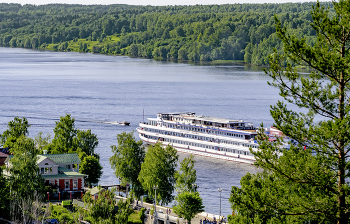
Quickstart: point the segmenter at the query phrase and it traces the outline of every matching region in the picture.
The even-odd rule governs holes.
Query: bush
[[[145,217],[145,213],[146,209],[143,207],[142,207],[139,213],[139,219],[140,219],[143,224],[144,222]]]
[[[50,205],[51,213],[50,219],[56,219],[60,222],[58,223],[65,223],[63,222],[70,223],[74,220],[73,217],[72,213],[67,209],[60,205]]]

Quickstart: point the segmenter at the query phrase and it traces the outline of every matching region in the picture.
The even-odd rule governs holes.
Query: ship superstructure
[[[252,123],[246,122],[242,120],[236,120],[197,115],[191,112],[180,113],[158,113],[156,118],[147,118],[148,122],[141,123],[137,129],[140,137],[146,144],[153,144],[160,142],[164,145],[170,145],[179,151],[192,154],[210,157],[251,164],[255,161],[254,157],[249,150],[250,146],[254,150],[258,150],[258,145],[255,139],[257,133]]]

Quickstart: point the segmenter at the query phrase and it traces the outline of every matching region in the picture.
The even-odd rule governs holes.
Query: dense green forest
[[[0,6],[0,46],[55,50],[60,51],[72,51],[127,55],[137,57],[171,59],[197,61],[234,60],[259,65],[264,65],[268,63],[267,56],[275,48],[280,51],[283,45],[275,33],[275,14],[286,27],[293,29],[293,34],[299,37],[304,37],[311,46],[315,38],[315,31],[309,26],[312,21],[310,12],[314,3],[258,4],[197,5],[193,6],[142,6],[120,5],[70,5],[66,4],[32,5],[8,4],[3,3]],[[321,4],[332,9],[333,5],[329,2]]]

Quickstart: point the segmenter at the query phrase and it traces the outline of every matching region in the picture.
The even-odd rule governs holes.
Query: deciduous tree
[[[95,154],[95,149],[98,145],[98,139],[96,135],[92,133],[90,129],[86,130],[80,130],[75,128],[75,120],[70,114],[66,114],[65,118],[64,116],[60,117],[60,121],[56,122],[56,126],[53,131],[55,135],[52,141],[52,144],[48,147],[51,151],[49,153],[57,154],[61,153],[76,152],[84,152],[88,155],[94,156],[99,159],[99,155]]]
[[[93,200],[91,197],[90,193],[86,193],[83,198],[83,199],[85,203],[88,207],[87,212],[86,210],[88,216],[92,219],[92,223],[115,223],[115,217],[114,215],[116,211],[115,210],[116,203],[115,196],[115,189],[110,189],[112,190],[108,190],[100,192],[97,198],[98,199]],[[98,187],[101,189],[100,185]]]
[[[195,184],[196,180],[196,171],[194,168],[195,161],[193,155],[189,155],[191,156],[187,158],[180,162],[180,168],[179,170],[175,172],[176,185],[175,186],[176,191],[181,192],[186,191],[190,192],[194,192],[198,189],[197,188]]]
[[[124,201],[122,200],[124,199],[119,200],[119,201],[117,204],[118,208],[118,212],[115,214],[115,218],[116,224],[121,224],[128,223],[129,216],[133,213],[133,209],[130,207],[132,200],[132,198],[129,198]]]
[[[80,165],[80,169],[79,171],[83,174],[89,175],[85,178],[85,179],[89,186],[90,188],[92,183],[98,183],[100,178],[102,175],[102,171],[103,167],[100,164],[98,159],[93,156],[86,156],[83,160]]]
[[[196,171],[194,168],[195,161],[193,155],[189,155],[191,156],[187,158],[180,162],[180,169],[175,173],[176,183],[175,188],[178,193],[175,200],[174,212],[180,217],[186,219],[190,224],[192,219],[197,214],[204,211],[204,208],[201,197],[197,191],[197,185],[195,184],[196,180]]]
[[[184,191],[177,195],[176,198],[175,206],[173,206],[174,211],[180,218],[184,218],[190,224],[191,224],[191,220],[195,217],[195,215],[201,212],[204,212],[204,207],[202,202],[202,198],[200,197],[199,192],[194,192]]]
[[[95,149],[98,145],[99,142],[97,137],[95,134],[91,133],[91,131],[90,129],[86,130],[79,130],[78,128],[76,137],[74,139],[74,145],[75,145],[88,155],[93,156],[95,155]]]
[[[161,143],[157,143],[154,145],[149,145],[145,158],[145,160],[141,167],[141,171],[138,178],[144,188],[150,196],[155,197],[155,192],[152,186],[158,186],[156,198],[155,199],[157,203],[166,204],[170,203],[173,199],[173,194],[175,181],[175,174],[178,158],[177,151],[173,147],[169,145],[164,148],[162,147]]]
[[[20,136],[14,144],[12,150],[13,156],[10,160],[11,166],[6,167],[7,171],[10,175],[8,180],[11,191],[11,193],[14,193],[20,197],[25,198],[31,195],[36,191],[40,191],[44,184],[44,182],[41,176],[38,172],[38,167],[37,162],[38,158],[37,156],[39,151],[34,146],[34,141],[28,137]]]
[[[51,143],[51,135],[49,133],[45,136],[47,137],[43,137],[43,132],[39,132],[35,138],[34,140],[35,146],[35,147],[39,149],[40,153],[43,153],[43,149],[44,150],[49,147],[49,146]]]
[[[5,145],[3,146],[11,148],[18,138],[22,136],[27,136],[28,132],[28,127],[29,129],[30,125],[25,117],[22,118],[16,117],[11,121],[9,122],[7,126],[9,128],[5,131],[4,131],[2,135],[0,135],[0,143]]]
[[[3,169],[4,168],[0,167],[0,202],[1,200],[0,207],[0,211],[1,217],[5,218],[6,219],[10,219],[10,209],[8,205],[10,204],[10,193],[7,179],[3,174]]]
[[[136,141],[133,135],[133,132],[128,133],[124,132],[117,135],[118,146],[114,145],[111,146],[112,151],[114,154],[109,160],[111,166],[114,171],[115,175],[119,178],[125,183],[131,183],[132,189],[137,198],[143,194],[143,189],[138,177],[141,170],[141,165],[144,161],[145,157],[145,152],[142,141]]]
[[[12,215],[12,220],[20,220],[25,223],[28,218],[26,213],[32,208],[34,201],[40,200],[43,193],[44,185],[44,180],[41,175],[38,171],[39,169],[37,164],[38,156],[38,149],[34,147],[34,141],[31,139],[22,135],[22,136],[17,139],[12,148],[13,156],[10,160],[11,165],[6,168],[8,176],[8,183],[12,205],[11,209]]]
[[[56,121],[56,126],[53,131],[54,131],[54,137],[52,141],[53,147],[52,153],[57,154],[64,153],[73,152],[76,150],[76,146],[74,143],[74,138],[75,138],[77,134],[77,130],[75,128],[75,119],[70,116],[72,115],[68,114],[67,113],[65,117],[60,117],[60,121]]]

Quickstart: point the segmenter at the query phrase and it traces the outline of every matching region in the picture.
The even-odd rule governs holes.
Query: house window
[[[49,168],[47,167],[45,167],[45,174],[47,174],[49,170]]]
[[[41,168],[41,174],[44,174],[44,168]]]
[[[73,183],[73,189],[78,189],[78,180],[74,180]]]
[[[66,190],[71,188],[70,187],[69,184],[70,186],[70,182],[71,181],[67,180],[65,182],[65,188]]]
[[[72,169],[70,168],[71,166],[70,165],[66,165],[67,170],[68,169]]]
[[[53,170],[52,167],[49,168],[51,174],[52,172],[53,174]]]

